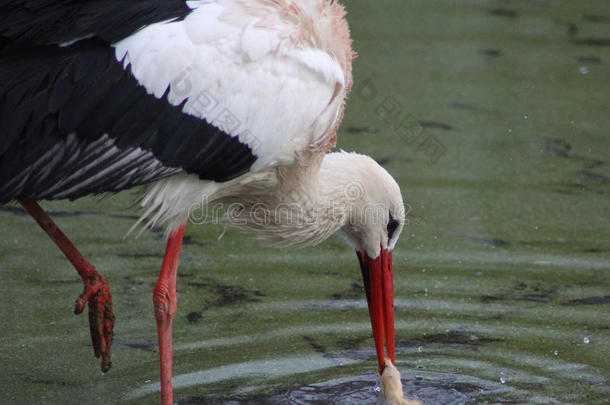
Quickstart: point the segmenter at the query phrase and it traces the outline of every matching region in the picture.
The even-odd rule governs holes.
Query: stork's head
[[[353,153],[340,152],[325,155],[322,167],[322,175],[334,178],[343,188],[347,217],[345,223],[338,233],[355,248],[360,263],[373,330],[379,365],[379,373],[383,371],[385,365],[384,338],[388,356],[395,364],[394,333],[393,287],[393,270],[392,251],[399,237],[405,223],[406,212],[399,186],[389,173],[370,157]]]

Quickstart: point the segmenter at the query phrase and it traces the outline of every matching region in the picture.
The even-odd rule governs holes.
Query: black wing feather
[[[173,106],[167,101],[168,90],[159,100],[148,93],[131,74],[131,69],[115,59],[113,43],[151,23],[185,16],[189,11],[182,0],[137,1],[10,0],[0,6],[0,76],[4,79],[0,84],[0,203],[14,199],[77,198],[86,194],[119,190],[183,171],[196,174],[203,179],[226,181],[247,172],[256,159],[249,147],[205,121],[182,112],[183,105]]]
[[[184,0],[19,0],[5,0],[0,7],[0,37],[5,45],[4,49],[27,46],[67,43],[78,38],[94,36],[108,43],[116,42],[132,34],[145,25],[174,18],[182,18],[190,12]]]

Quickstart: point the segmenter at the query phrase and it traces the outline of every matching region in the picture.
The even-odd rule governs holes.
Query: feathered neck
[[[277,183],[273,192],[254,193],[233,203],[236,208],[228,211],[226,217],[227,224],[252,233],[269,245],[281,247],[299,247],[319,244],[335,233],[346,224],[350,207],[349,194],[351,179],[345,177],[343,172],[332,173],[333,169],[325,157],[330,155],[318,155],[310,159],[302,159],[296,166],[276,168]]]

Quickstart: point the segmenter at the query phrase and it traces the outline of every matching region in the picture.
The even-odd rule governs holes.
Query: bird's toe
[[[89,310],[88,314],[91,338],[95,356],[102,359],[101,368],[102,372],[108,371],[111,366],[111,349],[113,337],[113,329],[115,318],[112,306],[112,298],[108,281],[99,272],[95,271],[85,280],[85,290],[76,301],[75,306],[75,314],[82,313],[86,304],[88,304]]]

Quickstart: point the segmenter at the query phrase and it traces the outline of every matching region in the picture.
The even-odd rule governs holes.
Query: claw
[[[89,311],[88,315],[92,344],[96,358],[102,358],[101,367],[102,372],[107,372],[112,366],[110,350],[112,345],[113,335],[113,329],[115,318],[112,307],[112,298],[107,280],[94,269],[85,282],[85,290],[75,302],[75,314],[80,314],[84,310],[85,304],[88,304]]]

